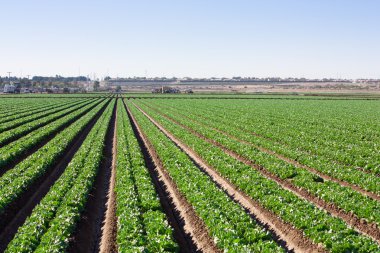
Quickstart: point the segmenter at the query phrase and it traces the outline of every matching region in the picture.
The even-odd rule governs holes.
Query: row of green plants
[[[337,179],[345,181],[377,194],[380,194],[380,181],[378,176],[364,172],[352,166],[343,165],[325,157],[311,154],[305,151],[300,148],[300,141],[295,140],[290,144],[285,145],[280,142],[272,140],[271,138],[263,138],[251,133],[260,127],[261,129],[260,123],[241,123],[242,120],[236,119],[229,114],[225,113],[223,117],[215,108],[213,111],[204,111],[204,109],[196,108],[185,102],[181,102],[181,112],[177,109],[165,107],[165,110],[173,110],[192,119],[204,122],[213,127],[230,134],[234,135],[240,139],[251,143],[274,151],[280,154],[297,161],[302,164],[314,168],[320,172]],[[166,104],[166,101],[161,101],[156,104]],[[284,134],[281,138],[284,140],[288,138]],[[264,122],[265,125],[265,120],[261,120]]]
[[[178,252],[178,246],[173,238],[173,232],[161,207],[159,199],[151,180],[148,170],[145,165],[145,161],[138,142],[135,136],[123,103],[119,98],[117,108],[117,146],[116,169],[116,177],[115,188],[117,208],[116,213],[118,221],[117,224],[117,242],[118,252]]]
[[[68,101],[65,99],[52,100],[50,99],[35,99],[31,100],[25,99],[11,99],[0,99],[0,118],[1,116],[0,122],[4,122],[18,118],[20,116],[21,117],[29,115],[29,112],[35,110],[37,111],[42,110],[45,108],[49,108],[56,105],[57,103],[61,103],[63,101]]]
[[[40,101],[42,100],[32,101],[21,105],[17,105],[11,106],[13,105],[13,101],[8,101],[8,103],[2,106],[7,109],[2,113],[0,113],[0,124],[1,124],[14,120],[24,117],[28,116],[31,114],[39,113],[50,109],[60,105],[69,103],[73,100],[69,100],[63,99],[65,100],[56,100],[58,101],[50,100],[46,100]],[[30,102],[34,102],[31,104]]]
[[[56,109],[49,110],[49,112],[40,118],[23,124],[17,127],[11,129],[7,131],[0,133],[0,148],[10,142],[27,134],[60,118],[94,101],[78,101],[69,105],[65,105]]]
[[[6,252],[33,252],[39,245],[42,237],[48,230],[53,219],[57,216],[57,212],[68,195],[68,193],[75,184],[83,184],[78,180],[82,177],[81,175],[88,169],[85,167],[93,158],[97,159],[98,154],[94,153],[99,151],[101,156],[102,151],[97,148],[104,137],[104,134],[107,129],[110,111],[112,112],[113,105],[111,102],[105,111],[93,127],[79,149],[75,154],[63,173],[40,202],[33,210],[31,214],[24,223],[18,230],[14,238],[7,247]],[[97,160],[92,160],[96,162]]]
[[[379,160],[379,148],[377,144],[380,140],[380,136],[377,130],[380,116],[377,112],[380,108],[378,103],[374,101],[357,101],[353,103],[342,101],[331,101],[322,103],[302,103],[298,102],[286,103],[249,102],[240,102],[224,105],[229,102],[215,101],[211,102],[202,102],[198,105],[192,105],[193,112],[208,118],[212,110],[212,119],[231,120],[250,132],[254,132],[283,144],[291,144],[292,148],[306,152],[310,155],[327,159],[332,163],[336,162],[353,167],[354,166],[360,167],[378,174],[380,169]],[[180,101],[185,105],[190,103]]]
[[[65,252],[69,246],[69,239],[73,234],[83,211],[85,209],[89,195],[94,185],[95,179],[98,173],[104,154],[104,149],[106,136],[109,129],[111,119],[115,104],[115,99],[113,99],[104,113],[97,134],[93,136],[94,140],[91,145],[89,151],[85,157],[85,160],[80,172],[73,185],[66,194],[57,210],[54,218],[50,221],[48,230],[46,232],[41,238],[40,243],[34,252],[54,253]]]
[[[27,153],[37,145],[47,139],[54,134],[58,133],[68,125],[76,120],[99,104],[105,102],[102,98],[84,106],[78,106],[74,111],[43,127],[26,135],[11,143],[1,148],[0,149],[0,170],[7,170],[8,165],[12,163],[16,160],[22,155]]]
[[[65,152],[75,140],[79,133],[83,130],[105,105],[109,101],[103,101],[83,116],[59,133],[51,140],[48,143],[18,164],[12,169],[6,172],[0,179],[0,213],[3,213],[8,206],[22,194],[38,179],[44,176],[45,174],[52,166],[58,162]]]
[[[324,113],[319,115],[311,122],[307,114],[297,114],[291,118],[285,119],[283,124],[278,126],[281,130],[281,134],[277,134],[274,130],[274,139],[281,141],[281,135],[286,135],[289,143],[297,142],[303,144],[297,146],[301,149],[316,156],[324,157],[333,163],[335,162],[352,167],[354,166],[362,168],[369,172],[378,173],[380,172],[379,152],[380,150],[377,144],[380,140],[380,136],[377,129],[379,123],[378,119],[379,115],[375,112],[380,108],[376,103],[366,101],[362,101],[357,108],[347,103],[343,109],[341,105],[334,109],[334,104],[330,107],[331,112],[324,116],[325,110],[320,110]],[[269,128],[264,128],[267,135],[269,132]],[[339,111],[348,111],[346,114]]]
[[[343,221],[330,215],[307,201],[300,198],[293,193],[284,189],[273,181],[263,176],[260,172],[228,155],[221,149],[197,137],[170,121],[148,109],[148,113],[167,129],[190,147],[204,160],[232,183],[247,194],[253,199],[259,201],[263,207],[273,212],[286,222],[290,223],[296,228],[302,230],[304,234],[316,243],[322,243],[324,247],[332,252],[380,252],[380,248],[378,244],[367,237],[360,234],[350,227]]]
[[[314,119],[307,114],[301,113],[299,107],[294,113],[290,110],[282,115],[277,115],[271,119],[276,123],[265,126],[263,123],[261,132],[265,135],[280,141],[287,141],[287,139],[301,143],[302,149],[308,151],[317,156],[322,156],[346,165],[360,167],[376,173],[380,173],[379,153],[380,149],[376,144],[380,140],[380,136],[377,130],[379,121],[373,116],[380,116],[373,110],[380,109],[377,103],[368,103],[368,101],[362,101],[363,107],[358,107],[362,110],[356,110],[352,103],[346,105],[349,113],[344,114],[344,108],[342,108],[343,113],[337,110],[341,110],[341,107],[331,102],[330,113],[324,111],[322,106],[318,106],[321,110]],[[287,136],[286,140],[282,140],[283,135]],[[247,115],[247,111],[239,116]],[[301,110],[305,107],[300,106]],[[334,106],[338,107],[335,110]]]
[[[273,155],[261,151],[251,145],[237,141],[228,136],[216,131],[212,128],[169,112],[158,111],[161,115],[165,115],[188,127],[209,139],[214,140],[228,149],[233,151],[243,157],[263,167],[268,171],[283,180],[291,180],[291,183],[298,188],[303,189],[317,197],[327,202],[332,203],[339,208],[347,213],[354,213],[358,218],[363,218],[370,222],[374,222],[380,225],[380,204],[378,201],[371,199],[348,187],[344,187],[337,183],[326,181],[305,169],[297,167],[280,159]],[[150,110],[150,107],[143,106],[144,109],[159,117],[155,112],[157,109]],[[234,132],[234,136],[239,134]]]
[[[32,113],[25,117],[19,118],[15,120],[3,123],[0,126],[0,133],[4,133],[3,132],[8,130],[12,130],[19,126],[29,123],[31,123],[39,119],[47,117],[61,109],[62,110],[67,108],[67,103],[63,103],[52,108],[47,109],[38,113]],[[82,101],[74,101],[77,102],[73,104],[75,104]]]
[[[167,171],[180,191],[192,206],[197,214],[204,222],[217,247],[227,252],[282,252],[283,250],[273,239],[271,234],[259,225],[246,213],[242,207],[233,201],[224,193],[222,189],[218,188],[208,176],[201,172],[188,156],[177,147],[129,102],[127,102],[132,112],[145,134],[152,144]]]

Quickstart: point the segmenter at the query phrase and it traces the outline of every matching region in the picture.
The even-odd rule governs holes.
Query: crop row
[[[178,250],[178,246],[173,239],[171,226],[169,226],[165,215],[162,210],[158,197],[153,185],[137,140],[135,136],[122,101],[119,99],[117,110],[117,149],[116,172],[116,182],[115,187],[117,208],[116,213],[118,219],[117,226],[117,244],[119,252],[135,252],[139,251],[156,252],[174,252]]]
[[[323,179],[305,169],[297,167],[280,159],[273,155],[261,151],[251,145],[237,141],[228,136],[224,135],[205,125],[191,121],[183,117],[179,117],[167,112],[160,114],[166,115],[205,137],[215,141],[227,148],[235,152],[239,155],[262,166],[267,170],[283,180],[290,179],[292,184],[311,193],[319,198],[331,203],[348,213],[352,213],[360,218],[364,218],[368,221],[380,224],[380,203],[363,195],[348,187],[344,187],[337,183],[323,180]]]
[[[71,100],[60,100],[55,102],[50,100],[46,101],[46,100],[42,101],[36,101],[32,104],[28,104],[23,107],[17,107],[13,109],[9,108],[8,109],[9,103],[5,106],[3,107],[7,107],[6,113],[0,114],[0,124],[4,124],[4,123],[28,116],[32,114],[36,114],[44,111],[49,110],[55,107],[66,104],[70,104],[76,101]]]
[[[258,123],[254,125],[247,123],[241,123],[241,120],[234,119],[230,118],[229,114],[224,116],[219,115],[216,110],[211,119],[210,112],[204,112],[201,110],[192,109],[190,105],[186,104],[181,104],[181,108],[182,112],[178,112],[178,110],[165,107],[165,110],[175,111],[192,119],[197,121],[201,121],[208,125],[234,136],[240,139],[271,150],[297,161],[331,177],[356,185],[368,191],[378,194],[380,194],[380,189],[379,178],[375,175],[365,173],[351,166],[346,166],[332,161],[323,157],[307,153],[299,148],[300,142],[295,140],[292,144],[284,145],[269,138],[265,138],[252,134],[252,130],[257,128],[261,123]],[[286,136],[282,136],[282,139],[286,139]]]
[[[4,212],[5,208],[27,190],[29,186],[35,182],[39,178],[43,176],[62,156],[74,141],[78,135],[90,122],[107,102],[106,100],[98,105],[89,112],[80,118],[57,135],[45,145],[34,153],[18,164],[12,169],[5,173],[0,179],[0,213]]]
[[[223,107],[220,102],[216,102],[197,105],[191,105],[182,101],[181,104],[190,109],[198,108],[192,112],[212,120],[209,116],[212,111],[212,119],[220,121],[231,120],[248,131],[257,133],[265,137],[287,144],[293,144],[297,143],[297,150],[307,151],[313,155],[327,159],[331,162],[337,161],[346,165],[358,166],[376,172],[378,168],[379,149],[376,143],[380,140],[377,129],[376,122],[377,122],[375,110],[371,108],[377,105],[366,101],[357,102],[358,109],[350,104],[350,109],[346,114],[341,111],[348,111],[343,107],[341,110],[329,108],[330,112],[326,111],[325,106],[319,104],[313,105],[317,108],[321,110],[321,113],[314,112],[314,119],[310,114],[310,105],[300,104],[285,104],[285,109],[279,108],[277,104],[238,103]],[[339,108],[342,106],[335,101],[329,103],[330,107],[337,106]],[[361,109],[360,113],[355,111],[359,109]],[[276,112],[281,111],[283,115]],[[296,105],[298,109],[293,109]],[[256,109],[250,109],[251,106]]]
[[[145,117],[134,107],[129,104],[132,112],[145,134],[151,142],[159,157],[170,176],[176,184],[179,190],[193,207],[198,216],[203,220],[207,227],[211,236],[214,240],[219,248],[229,252],[243,252],[258,251],[279,252],[283,250],[273,239],[270,233],[261,227],[245,212],[243,208],[234,202],[219,188],[213,183],[209,177],[199,170],[199,168],[191,161],[189,157],[178,148]]]
[[[1,148],[0,149],[0,170],[5,171],[7,168],[7,166],[15,161],[22,155],[27,153],[37,145],[47,139],[52,135],[57,133],[63,129],[67,125],[72,123],[97,105],[102,101],[98,100],[92,103],[85,106],[76,110],[57,120],[39,129],[38,131],[32,132],[9,144]]]
[[[68,100],[64,99],[55,101],[50,99],[25,100],[19,100],[21,99],[13,100],[5,99],[0,101],[0,107],[1,105],[0,112],[1,122],[3,122],[2,120],[8,121],[8,119],[12,120],[18,118],[19,116],[23,117],[24,116],[30,115],[30,112],[43,110],[43,109],[52,107],[59,103],[66,101]]]
[[[41,241],[35,252],[42,252],[46,253],[57,252],[55,253],[65,252],[69,244],[69,239],[75,230],[77,224],[86,205],[90,192],[93,188],[95,179],[98,173],[104,152],[105,139],[110,123],[115,104],[115,99],[112,100],[104,113],[99,125],[100,128],[98,132],[93,136],[94,140],[90,146],[89,152],[83,157],[85,160],[78,176],[73,185],[66,194],[56,212],[55,218],[51,220],[49,224],[49,228],[41,238]]]
[[[265,126],[268,124],[262,124],[262,133],[282,142],[289,143],[298,143],[298,148],[314,156],[323,157],[333,163],[336,162],[344,165],[360,167],[370,172],[380,173],[379,152],[379,148],[376,143],[380,140],[375,122],[378,121],[373,117],[377,114],[370,110],[371,106],[363,102],[368,108],[364,106],[360,112],[350,108],[350,114],[341,116],[339,111],[332,112],[339,116],[330,115],[315,119],[310,121],[307,114],[296,115],[283,120],[282,124],[276,123],[276,128],[282,131],[276,131],[270,126]],[[285,134],[286,138],[281,139]]]
[[[362,102],[364,106],[361,111],[356,112],[355,107],[351,105],[349,113],[345,116],[344,113],[331,110],[335,115],[328,114],[322,109],[317,118],[313,118],[306,114],[299,113],[295,114],[289,109],[285,116],[281,115],[272,116],[270,120],[275,122],[270,124],[261,123],[257,130],[266,136],[282,141],[295,140],[299,143],[299,147],[312,153],[319,156],[323,156],[333,161],[337,161],[343,164],[348,165],[361,167],[370,171],[380,172],[380,164],[376,163],[379,159],[379,149],[376,144],[380,139],[377,130],[377,125],[372,123],[378,121],[374,118],[375,112],[368,111],[372,103],[367,106],[368,102]],[[240,118],[248,123],[252,118],[246,119],[247,111],[241,110],[241,112],[236,113]],[[286,139],[282,138],[285,134]],[[376,102],[372,105],[376,106]]]
[[[42,237],[50,227],[50,222],[56,217],[57,211],[61,205],[70,189],[77,183],[80,175],[84,172],[87,161],[93,158],[90,154],[90,152],[100,151],[92,148],[97,145],[94,143],[103,141],[99,137],[103,136],[103,132],[107,129],[107,118],[109,111],[113,108],[111,103],[102,115],[92,129],[60,177],[54,184],[46,195],[34,209],[23,225],[19,228],[17,233],[14,238],[8,246],[6,252],[31,252],[35,250],[39,244]]]
[[[5,144],[10,142],[33,131],[34,130],[50,123],[84,106],[93,102],[95,100],[89,101],[79,102],[64,106],[55,110],[54,109],[50,112],[41,118],[33,120],[33,121],[22,124],[22,125],[7,131],[0,133],[0,148],[4,146]]]
[[[33,113],[28,116],[11,121],[4,123],[3,122],[0,126],[0,133],[4,133],[3,132],[8,130],[12,130],[17,127],[28,123],[33,123],[38,120],[50,116],[50,115],[55,113],[58,111],[66,109],[68,107],[67,103],[63,103],[65,104],[57,105],[52,108],[43,111],[38,113]],[[71,105],[75,106],[77,104],[83,102],[81,101],[76,101]]]
[[[322,243],[324,247],[334,252],[356,251],[359,252],[374,252],[380,251],[380,247],[368,237],[359,234],[354,230],[350,228],[341,220],[331,216],[322,210],[318,209],[312,204],[300,198],[293,193],[283,189],[279,185],[263,176],[258,171],[247,165],[231,157],[219,148],[195,136],[187,131],[175,125],[170,121],[148,109],[150,116],[152,116],[174,135],[185,142],[188,146],[193,148],[198,155],[219,172],[223,177],[228,178],[231,182],[242,190],[253,199],[259,201],[263,206],[277,215],[286,222],[301,230],[316,243]]]

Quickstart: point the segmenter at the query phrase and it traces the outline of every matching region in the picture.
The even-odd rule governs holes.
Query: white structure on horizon
[[[6,93],[13,93],[15,92],[15,88],[16,88],[14,85],[10,84],[6,84],[4,87],[4,88],[3,92]]]

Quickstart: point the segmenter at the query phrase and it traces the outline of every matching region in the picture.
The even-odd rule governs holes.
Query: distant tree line
[[[55,75],[57,76],[48,77],[40,76],[34,76],[30,79],[26,78],[12,77],[0,77],[0,85],[2,85],[7,84],[11,82],[13,83],[18,87],[23,87],[27,88],[34,87],[48,87],[52,86],[61,87],[77,87],[77,82],[81,82],[90,81],[90,79],[84,76],[70,77],[63,77],[59,75]]]
[[[63,77],[59,75],[57,75],[54,77],[34,76],[33,76],[31,80],[37,82],[67,82],[84,81],[89,81],[90,79],[84,76],[70,77]]]

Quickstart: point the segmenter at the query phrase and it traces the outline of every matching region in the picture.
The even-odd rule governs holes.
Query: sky
[[[53,0],[0,0],[0,76],[5,76],[9,70],[15,76],[38,75],[52,76],[57,74],[65,76],[88,75],[100,78],[109,75],[113,77],[141,76],[192,77],[231,77],[236,76],[275,77],[338,78],[380,78],[380,1],[374,0],[193,0]]]

